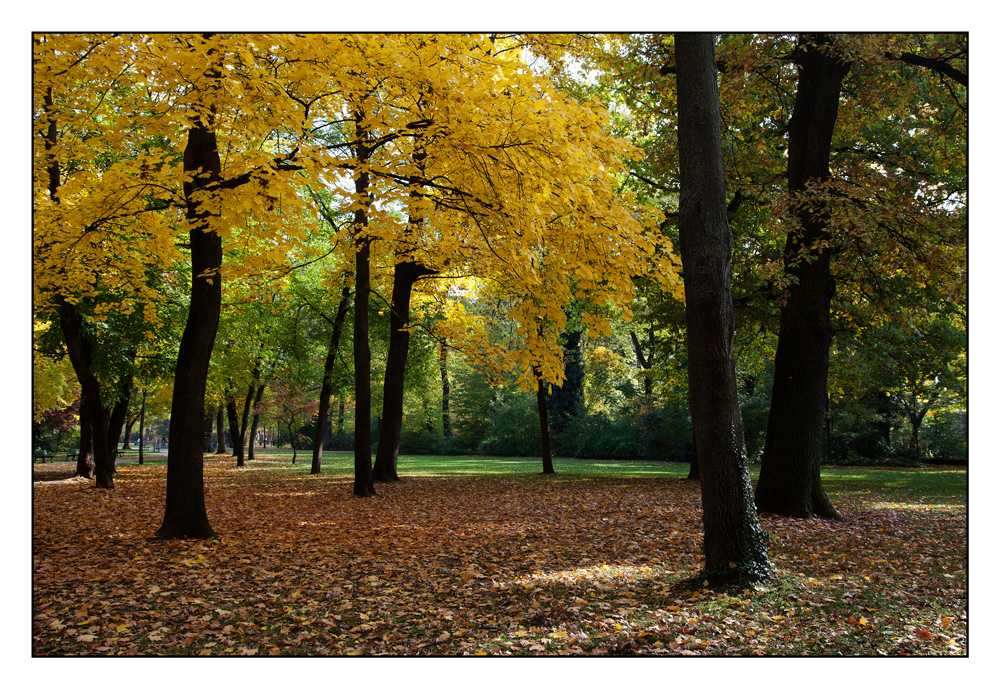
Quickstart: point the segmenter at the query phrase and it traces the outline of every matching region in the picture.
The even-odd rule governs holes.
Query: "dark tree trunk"
[[[538,371],[535,372],[537,383],[536,397],[541,435],[541,450],[543,470],[543,474],[555,474],[551,450],[550,429],[547,402],[546,385],[539,375]]]
[[[583,356],[580,345],[582,335],[582,331],[570,331],[565,333],[565,343],[563,347],[564,371],[565,379],[561,387],[554,387],[547,401],[552,429],[558,433],[564,430],[570,419],[581,415],[584,411],[584,382],[585,372]]]
[[[81,425],[86,424],[89,428],[94,470],[97,488],[113,489],[114,452],[111,443],[117,444],[117,438],[110,442],[108,436],[108,416],[101,400],[100,383],[91,369],[92,345],[82,332],[83,319],[76,305],[69,302],[58,296],[60,322],[66,343],[69,357],[81,387]],[[85,468],[89,462],[83,462]]]
[[[689,473],[687,477],[688,480],[696,481],[700,481],[700,475],[698,455],[697,437],[692,437],[692,441],[691,460],[689,469]]]
[[[224,406],[219,406],[217,411],[216,428],[217,443],[216,454],[221,455],[226,455],[226,443],[224,425],[225,425],[224,416],[225,418]]]
[[[255,459],[254,450],[257,430],[260,419],[260,415],[258,410],[261,399],[266,386],[264,385],[259,385],[254,396],[253,403],[253,408],[254,412],[248,437],[248,448],[247,457],[248,461]]]
[[[647,348],[648,346],[649,355],[643,355],[642,347],[634,331],[630,331],[630,336],[636,356],[637,362],[639,366],[645,373],[643,377],[644,385],[644,394],[647,399],[652,397],[653,388],[652,371],[654,352],[654,332],[652,322],[649,327]]]
[[[780,314],[772,396],[756,500],[760,511],[801,518],[841,518],[822,488],[820,470],[831,338],[830,305],[835,291],[830,268],[829,217],[821,202],[813,200],[801,204],[797,211],[802,230],[789,233],[784,252],[787,273],[794,278],[788,288]],[[805,191],[809,184],[829,179],[829,159],[842,82],[850,67],[832,52],[828,36],[802,37],[795,57],[799,67],[799,83],[789,129],[788,154],[788,185],[792,195]],[[799,258],[801,248],[826,245],[806,261]]]
[[[321,474],[321,458],[325,436],[328,424],[330,397],[332,389],[332,375],[338,351],[342,328],[350,305],[350,286],[346,283],[342,290],[341,297],[332,327],[331,335],[324,367],[324,371],[319,400],[318,414],[313,447],[311,474]]]
[[[353,494],[359,497],[367,497],[375,495],[372,471],[371,444],[371,354],[369,342],[370,254],[370,238],[367,233],[367,209],[370,202],[369,189],[370,176],[366,170],[357,171],[356,191],[361,207],[355,210],[354,227],[354,238],[356,250],[356,284],[354,306],[354,336],[353,349],[355,373],[355,470]],[[370,152],[365,143],[368,134],[362,125],[364,118],[359,112],[355,118],[357,129],[356,159],[359,166],[367,164]]]
[[[399,481],[397,470],[398,453],[402,427],[405,373],[410,335],[405,328],[408,323],[413,284],[420,278],[433,272],[416,262],[402,261],[395,264],[390,312],[390,337],[384,381],[382,418],[379,427],[379,441],[373,473],[373,480],[381,482]]]
[[[125,423],[128,411],[128,406],[132,392],[133,378],[132,374],[127,374],[122,381],[120,394],[111,411],[108,422],[108,441],[113,461],[117,453],[117,445]],[[131,360],[133,365],[138,351],[133,349],[131,353]]]
[[[215,419],[215,415],[211,413],[206,413],[203,432],[203,445],[202,449],[205,454],[212,453],[212,436],[214,428]]]
[[[237,466],[243,466],[243,446],[240,440],[240,431],[238,413],[233,390],[229,390],[226,406],[227,417],[228,421],[230,442],[233,448],[232,455],[237,457]]]
[[[147,392],[144,388],[140,412],[140,418],[139,422],[140,428],[139,432],[140,438],[140,442],[138,462],[141,466],[144,462],[143,448],[145,433],[145,412],[146,406]]]
[[[67,346],[67,352],[81,387],[80,423],[81,427],[81,446],[77,464],[77,475],[90,479],[92,470],[96,472],[96,486],[102,488],[113,489],[114,451],[110,443],[117,444],[117,437],[112,440],[108,440],[108,424],[100,393],[100,385],[91,368],[92,342],[83,334],[83,319],[76,305],[59,294],[55,300],[58,307],[60,324]],[[48,192],[53,202],[59,203],[58,191],[61,185],[61,170],[57,159],[53,157],[48,167]],[[49,116],[44,150],[51,153],[58,144],[58,127],[55,117]],[[51,115],[54,105],[51,86],[44,96],[45,110]]]
[[[93,436],[89,419],[89,414],[85,409],[86,401],[81,397],[80,410],[80,429],[81,433],[79,450],[75,475],[89,479],[94,477],[94,465]]]
[[[442,392],[442,402],[441,404],[443,437],[446,439],[451,437],[451,424],[449,407],[450,403],[450,382],[447,363],[448,359],[448,351],[447,340],[441,342],[439,362],[441,376]]]
[[[342,392],[339,399],[338,414],[338,420],[337,433],[340,437],[344,435],[345,409],[346,403],[345,396]]]
[[[680,246],[685,287],[690,411],[698,450],[704,526],[705,576],[719,580],[738,578],[758,580],[770,577],[772,570],[767,556],[765,536],[758,523],[746,460],[736,382],[734,349],[735,323],[730,289],[732,239],[727,219],[714,39],[711,34],[678,34],[675,38],[677,67],[678,137],[681,182],[679,213]]]
[[[237,459],[237,466],[241,467],[245,466],[245,455],[246,439],[251,408],[255,390],[255,385],[251,384],[245,397],[243,410],[238,430],[238,437],[234,442],[234,447],[239,447],[236,453]]]
[[[170,421],[165,516],[156,537],[162,539],[185,538],[210,538],[216,535],[209,524],[204,497],[202,427],[205,417],[205,400],[208,370],[219,323],[222,290],[221,269],[223,257],[222,238],[211,225],[211,212],[201,206],[202,195],[220,181],[221,165],[215,132],[211,130],[211,115],[206,113],[190,128],[184,155],[184,171],[194,175],[184,186],[191,255],[192,277],[189,309],[177,356]],[[218,71],[209,70],[206,74],[212,82],[219,78]]]
[[[130,440],[130,436],[133,427],[137,421],[137,417],[126,419],[126,421],[123,432],[120,437],[123,437],[121,448],[123,450],[127,450],[131,449]],[[118,442],[116,438],[114,442]]]

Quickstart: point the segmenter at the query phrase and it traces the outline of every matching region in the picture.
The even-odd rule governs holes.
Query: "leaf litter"
[[[164,541],[150,539],[162,519],[165,467],[120,466],[114,491],[95,490],[92,482],[42,483],[33,487],[33,655],[296,655],[967,655],[966,520],[964,503],[931,510],[888,508],[866,492],[831,492],[846,521],[797,520],[761,515],[779,577],[752,587],[709,588],[695,578],[702,564],[700,497],[698,484],[675,478],[544,477],[406,477],[399,483],[378,485],[376,498],[354,499],[347,476],[288,475],[236,468],[230,460],[209,458],[205,468],[207,513],[220,539]]]

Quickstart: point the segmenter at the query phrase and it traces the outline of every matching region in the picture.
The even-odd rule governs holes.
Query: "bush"
[[[488,435],[479,443],[478,452],[485,455],[506,456],[536,456],[540,454],[541,446],[541,433],[536,400],[534,396],[521,392],[514,392],[506,395],[493,404],[494,414]]]

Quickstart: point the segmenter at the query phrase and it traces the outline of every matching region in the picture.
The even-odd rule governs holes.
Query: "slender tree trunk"
[[[260,419],[259,407],[266,385],[259,385],[254,396],[253,403],[253,415],[250,430],[248,437],[248,446],[247,459],[251,461],[255,458],[254,450],[257,430]]]
[[[141,441],[140,441],[138,462],[141,466],[144,462],[143,447],[144,443],[142,440],[145,436],[145,424],[144,426],[147,392],[144,388],[140,412],[140,418],[139,422],[140,428],[139,432]]]
[[[346,403],[346,395],[342,392],[339,398],[338,417],[338,423],[337,432],[338,436],[344,436],[344,429],[346,410],[345,411]]]
[[[552,428],[557,435],[563,431],[571,418],[577,417],[584,413],[584,385],[585,371],[583,355],[581,348],[582,331],[568,331],[564,333],[565,343],[563,347],[564,381],[561,387],[554,387],[547,400],[547,404]]]
[[[537,382],[536,396],[541,435],[541,449],[543,470],[543,474],[555,474],[552,458],[549,419],[547,405],[547,387],[541,378],[537,369],[535,373]]]
[[[203,453],[207,454],[212,452],[212,448],[211,443],[215,420],[215,415],[209,412],[204,419],[203,436]],[[142,444],[140,441],[140,448]]]
[[[238,439],[234,440],[234,446],[238,444],[237,461],[237,466],[241,467],[245,466],[245,456],[246,438],[249,420],[249,414],[255,390],[255,385],[251,384],[246,395],[238,429]]]
[[[229,427],[229,434],[232,447],[232,455],[237,457],[237,466],[243,466],[243,446],[239,439],[241,435],[240,431],[238,414],[234,395],[234,391],[230,390],[227,398],[226,409]]]
[[[226,443],[224,427],[224,418],[225,414],[223,405],[220,405],[217,410],[216,429],[217,443],[216,454],[221,455],[226,455]]]
[[[756,491],[756,504],[761,511],[796,517],[841,518],[822,488],[820,473],[824,416],[832,330],[830,320],[830,306],[834,293],[834,282],[830,270],[830,238],[829,217],[822,202],[814,199],[804,201],[796,212],[802,229],[788,234],[784,253],[787,271],[794,279],[786,291],[780,315],[778,341],[774,366],[774,382],[760,475]],[[832,52],[829,36],[802,37],[795,57],[799,67],[799,83],[789,130],[788,153],[788,185],[792,195],[806,191],[809,185],[830,178],[829,159],[842,83],[850,67]],[[825,246],[807,260],[798,258],[801,247]]]
[[[341,297],[332,327],[331,335],[324,367],[324,371],[320,394],[316,430],[313,445],[312,464],[310,474],[321,474],[321,457],[328,423],[330,398],[332,389],[332,375],[338,351],[343,324],[350,306],[350,287],[345,278],[345,284],[342,289]]]
[[[383,409],[379,432],[379,441],[373,473],[373,480],[381,482],[398,481],[397,464],[402,425],[405,373],[410,334],[405,328],[408,323],[413,285],[419,278],[432,272],[416,262],[402,261],[395,264],[390,312],[390,336],[383,391]]]
[[[772,570],[767,556],[765,536],[757,521],[746,460],[736,381],[734,348],[735,324],[730,288],[732,239],[727,219],[714,37],[710,34],[678,34],[675,38],[677,67],[678,141],[681,183],[679,213],[680,246],[685,286],[690,411],[698,450],[704,526],[705,576],[719,580],[738,578],[759,580],[771,577]]]
[[[371,240],[367,233],[367,209],[370,202],[369,187],[370,178],[367,170],[357,171],[356,191],[361,207],[355,210],[354,227],[356,254],[356,285],[354,307],[354,336],[353,349],[355,373],[355,473],[353,495],[366,498],[375,494],[372,472],[371,441],[371,357],[369,342],[370,250]],[[362,124],[364,117],[360,112],[355,117],[357,131],[356,158],[359,166],[367,164],[370,152],[366,145],[367,133]]]
[[[137,421],[137,416],[130,419],[126,419],[126,421],[122,435],[123,438],[121,448],[123,450],[127,450],[131,449],[130,440],[130,436],[133,427]],[[117,444],[117,439],[114,440]]]
[[[111,411],[108,421],[108,441],[113,461],[117,454],[117,447],[127,415],[133,382],[133,377],[131,373],[126,375],[122,381],[120,394]],[[137,352],[133,349],[131,353],[131,360],[134,365]]]
[[[449,409],[450,401],[450,381],[448,371],[448,351],[447,340],[441,342],[439,362],[440,366],[442,393],[442,404],[441,402],[443,438],[447,439],[452,437],[450,413]]]
[[[202,436],[208,371],[219,323],[222,289],[221,269],[223,256],[221,237],[212,225],[212,212],[202,207],[202,195],[221,180],[221,165],[215,133],[211,128],[211,115],[206,113],[190,127],[184,155],[184,171],[193,175],[184,185],[191,257],[192,277],[188,316],[179,346],[171,407],[165,512],[163,522],[155,537],[162,539],[188,538],[210,538],[216,535],[209,524],[204,497]],[[211,68],[205,73],[211,83],[219,78],[219,72]]]

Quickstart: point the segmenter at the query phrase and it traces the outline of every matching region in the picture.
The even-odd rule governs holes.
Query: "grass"
[[[41,483],[34,487],[33,653],[37,655],[919,655],[964,655],[967,651],[966,472],[962,469],[823,468],[824,484],[846,521],[794,520],[762,514],[777,575],[773,581],[752,587],[709,588],[693,578],[702,564],[699,484],[684,480],[688,467],[682,464],[556,459],[556,476],[542,477],[538,458],[400,457],[401,483],[377,486],[378,497],[362,501],[351,497],[353,454],[327,453],[321,476],[310,476],[307,452],[292,466],[290,452],[264,452],[240,470],[231,458],[206,458],[206,491],[210,521],[221,537],[215,541],[148,541],[162,517],[165,470],[161,460],[120,464],[114,492],[96,491],[87,482]],[[50,479],[73,469],[55,465],[34,465]]]

